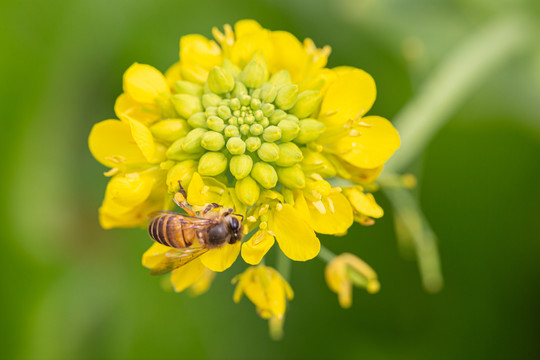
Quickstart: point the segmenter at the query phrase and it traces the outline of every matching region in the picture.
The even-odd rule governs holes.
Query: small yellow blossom
[[[338,294],[338,298],[340,305],[344,308],[349,308],[352,304],[352,288],[353,284],[357,286],[364,287],[370,293],[375,293],[379,291],[380,285],[377,279],[377,275],[371,267],[353,254],[345,253],[335,257],[327,264],[325,271],[325,276],[327,284],[332,291]]]

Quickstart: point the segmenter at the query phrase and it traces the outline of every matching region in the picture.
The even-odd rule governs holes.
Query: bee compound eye
[[[236,217],[231,217],[229,222],[230,224],[231,229],[236,232],[239,228],[240,227],[240,223]]]

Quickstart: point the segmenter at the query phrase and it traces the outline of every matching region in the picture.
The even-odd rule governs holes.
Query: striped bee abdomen
[[[148,230],[151,237],[156,241],[166,246],[176,248],[185,248],[190,246],[193,242],[195,235],[194,229],[186,229],[187,222],[177,215],[171,215],[163,214],[165,215],[160,215],[154,218],[149,225],[149,229]]]

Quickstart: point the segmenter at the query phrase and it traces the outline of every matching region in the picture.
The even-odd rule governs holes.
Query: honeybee
[[[186,211],[188,215],[170,211],[159,211],[152,214],[153,217],[149,225],[148,230],[152,239],[161,244],[170,247],[171,251],[167,252],[165,258],[155,267],[149,272],[153,275],[164,274],[182,266],[197,258],[212,249],[220,248],[226,244],[233,244],[243,239],[242,215],[234,214],[231,208],[225,209],[220,205],[213,203],[207,204],[201,212],[196,212],[187,204],[185,191],[180,186],[180,191],[175,195],[174,200],[176,204]],[[219,212],[211,210],[222,208]]]

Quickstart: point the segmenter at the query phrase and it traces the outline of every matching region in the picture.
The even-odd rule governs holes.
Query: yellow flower
[[[276,241],[286,257],[296,261],[310,260],[319,254],[321,246],[316,234],[344,234],[355,220],[365,225],[384,214],[371,193],[384,164],[400,145],[399,135],[387,119],[376,116],[365,116],[375,101],[375,81],[364,71],[350,67],[326,68],[330,47],[317,48],[310,38],[302,42],[288,32],[267,30],[254,20],[241,20],[234,25],[212,30],[215,41],[196,34],[183,36],[180,40],[179,58],[164,74],[150,65],[134,63],[123,75],[123,90],[115,104],[116,119],[105,120],[94,126],[89,137],[90,151],[97,160],[110,169],[104,173],[110,179],[100,211],[100,223],[105,228],[145,226],[150,214],[157,210],[174,210],[173,196],[182,188],[187,191],[187,202],[197,211],[209,203],[217,203],[244,217],[244,241],[211,250],[171,274],[171,281],[177,292],[189,288],[206,289],[212,274],[231,267],[240,252],[247,263],[257,265]],[[269,278],[269,284],[288,296],[290,288],[273,268],[260,267],[249,271],[237,279]],[[250,294],[258,280],[239,280],[237,291],[245,292],[261,311],[278,320],[284,311],[284,300],[280,302],[283,311],[254,299]],[[152,269],[167,253],[182,251],[155,244],[143,255],[143,264]],[[258,283],[262,293],[268,288]]]
[[[257,312],[261,317],[270,321],[271,330],[278,333],[274,335],[280,335],[282,325],[285,313],[287,300],[292,300],[294,296],[293,290],[284,278],[274,268],[263,266],[250,267],[241,274],[237,275],[233,280],[233,283],[237,283],[233,298],[235,302],[239,302],[244,294],[245,294],[252,303],[256,306]]]
[[[327,264],[325,271],[325,276],[327,284],[332,291],[338,294],[338,299],[341,307],[348,308],[352,305],[352,285],[363,287],[370,293],[375,293],[379,291],[380,285],[377,279],[377,275],[370,266],[353,254],[345,253],[335,257]]]

